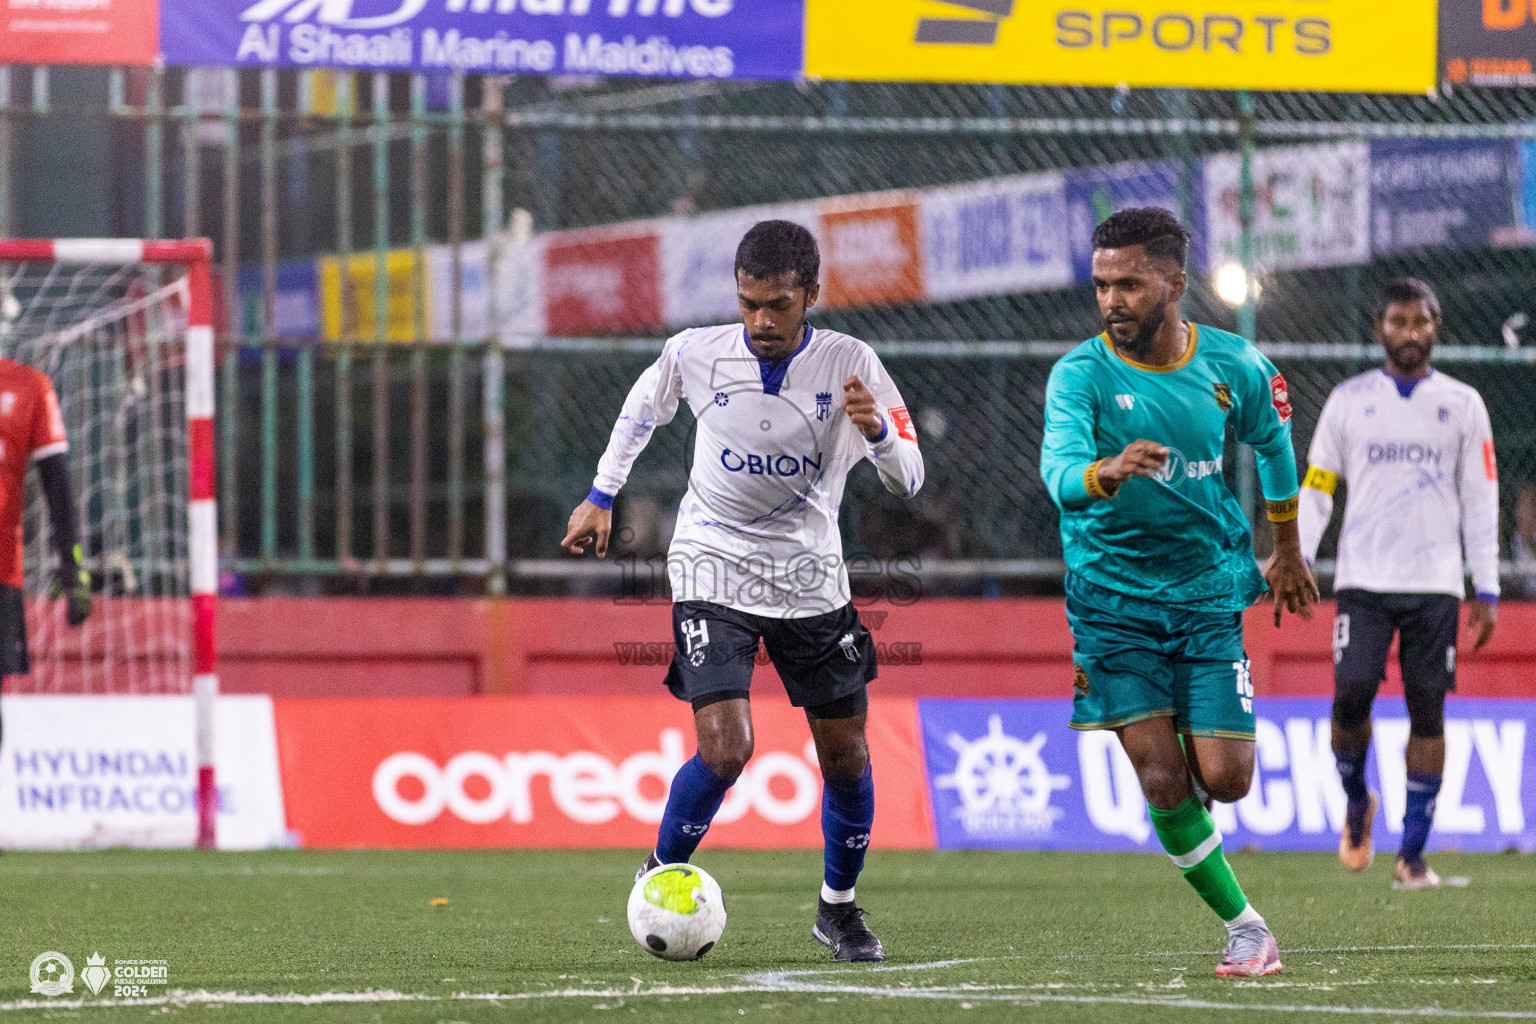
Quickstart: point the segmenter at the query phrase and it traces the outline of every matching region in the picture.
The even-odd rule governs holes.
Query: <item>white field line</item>
[[[1460,1010],[1435,1006],[1398,1008],[1328,1004],[1244,1003],[1185,998],[1154,998],[1130,995],[1094,995],[1039,991],[1040,985],[877,986],[807,980],[813,977],[860,977],[880,973],[933,970],[973,963],[1028,959],[1024,957],[986,957],[864,968],[824,969],[765,972],[741,976],[741,984],[706,986],[666,985],[645,986],[638,978],[631,988],[573,988],[504,993],[407,993],[384,989],[355,992],[287,993],[250,993],[171,990],[162,996],[126,999],[24,999],[0,1003],[0,1011],[73,1010],[92,1008],[184,1007],[194,1005],[304,1005],[471,1002],[498,1003],[553,999],[618,999],[755,994],[828,994],[889,998],[981,1002],[1096,1004],[1233,1012],[1288,1013],[1536,1021],[1536,1011]],[[1338,947],[1314,952],[1425,949],[1536,948],[1532,945],[1480,944],[1433,946]]]

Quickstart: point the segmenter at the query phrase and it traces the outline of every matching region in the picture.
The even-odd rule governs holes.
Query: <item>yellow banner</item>
[[[357,253],[348,258],[344,277],[340,258],[333,256],[321,257],[318,262],[322,336],[327,341],[371,341],[377,338],[375,279],[376,257],[373,253]],[[416,262],[414,249],[391,250],[386,257],[387,304],[386,321],[386,340],[407,342],[417,340]],[[425,272],[423,267],[422,294],[423,310],[430,309]],[[429,325],[431,320],[424,315],[423,322]]]
[[[1393,92],[1423,92],[1435,86],[1437,0],[1139,0],[808,0],[807,74],[828,79],[1107,86]]]

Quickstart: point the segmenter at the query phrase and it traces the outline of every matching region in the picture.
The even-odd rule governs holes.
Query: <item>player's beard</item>
[[[1149,354],[1155,337],[1166,319],[1167,304],[1164,302],[1149,310],[1145,317],[1137,322],[1137,331],[1129,340],[1121,341],[1114,332],[1114,325],[1106,322],[1116,347],[1126,352],[1138,361],[1143,361]]]
[[[1388,360],[1394,370],[1401,376],[1412,376],[1422,370],[1428,364],[1431,348],[1430,344],[1411,342],[1406,342],[1388,350]]]

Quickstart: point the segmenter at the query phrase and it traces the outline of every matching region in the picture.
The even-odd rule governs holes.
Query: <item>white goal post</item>
[[[79,628],[69,628],[59,602],[48,599],[52,568],[45,504],[33,485],[25,516],[27,617],[33,672],[8,680],[8,693],[190,695],[194,698],[197,847],[215,846],[214,710],[218,692],[215,638],[217,559],[213,421],[215,393],[211,244],[206,240],[61,239],[57,240],[0,240],[0,354],[47,373],[60,400],[70,447],[70,476],[85,564],[95,580],[95,613]]]

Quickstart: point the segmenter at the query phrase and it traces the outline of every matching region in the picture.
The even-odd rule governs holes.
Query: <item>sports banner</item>
[[[1444,80],[1455,85],[1490,86],[1536,86],[1536,7],[1527,0],[1439,0],[1439,45],[1440,73]]]
[[[196,834],[197,757],[194,748],[194,706],[190,696],[53,696],[7,695],[2,699],[6,744],[0,760],[0,848],[54,849],[114,846],[191,846]],[[261,696],[218,697],[215,714],[215,766],[219,798],[217,836],[220,849],[252,849],[288,845],[279,777],[271,698]]]
[[[497,74],[645,76],[685,79],[794,79],[802,73],[803,0],[526,0],[522,3],[456,0],[161,0],[163,56],[168,64],[301,67]]]
[[[1265,270],[1283,270],[1367,262],[1370,254],[1369,221],[1370,204],[1369,149],[1364,141],[1315,145],[1275,147],[1257,150],[1252,160],[1255,202],[1252,242],[1254,260]],[[1239,261],[1241,232],[1240,155],[1224,152],[1204,158],[1208,272],[1213,272],[1226,263]]]
[[[1065,287],[1073,282],[1064,178],[1059,172],[1005,178],[923,192],[920,203],[927,295],[932,302],[987,295]]]
[[[573,336],[651,333],[662,326],[659,268],[659,238],[654,225],[623,224],[610,228],[563,232],[545,237],[543,252],[543,295],[547,328],[553,336]]]
[[[1516,225],[1512,200],[1520,178],[1519,159],[1514,141],[1384,140],[1370,144],[1372,251],[1378,254],[1426,246],[1451,245],[1481,248]]]
[[[877,194],[822,203],[820,213],[822,260],[823,302],[829,307],[872,306],[919,302],[925,298],[923,255],[916,194]]]
[[[306,847],[647,847],[654,843],[673,773],[694,753],[692,715],[687,705],[667,698],[570,698],[276,700],[279,743],[289,824]],[[723,805],[707,840],[713,846],[753,848],[821,848],[819,769],[802,712],[782,702],[757,701],[753,709],[756,753]],[[874,699],[867,728],[878,793],[875,835],[883,848],[931,848],[933,843],[912,701]]]
[[[1066,199],[1069,222],[1069,237],[1074,277],[1077,283],[1086,283],[1091,279],[1092,231],[1114,212],[1133,207],[1161,207],[1177,215],[1193,236],[1193,257],[1190,269],[1204,265],[1203,244],[1204,237],[1203,180],[1201,165],[1196,163],[1185,172],[1173,161],[1127,163],[1075,169],[1066,173]]]
[[[1311,0],[1305,4],[1219,0],[1055,0],[1024,3],[1013,0],[807,0],[806,74],[832,79],[1154,87],[1281,89],[1378,92],[1424,92],[1435,85],[1436,0],[1399,0],[1387,13],[1380,5],[1352,0]]]
[[[1112,732],[1070,730],[1071,701],[923,700],[918,703],[933,812],[940,849],[1160,850],[1133,767]],[[1536,851],[1536,701],[1450,699],[1446,714],[1446,765],[1429,849]],[[1229,849],[1336,850],[1346,804],[1330,750],[1330,701],[1321,698],[1260,700],[1255,775],[1250,793],[1236,804],[1216,804],[1212,813]],[[1390,849],[1401,835],[1406,796],[1405,750],[1409,726],[1402,699],[1378,700],[1368,782],[1383,797],[1376,824],[1379,845]]]
[[[0,63],[40,65],[77,64],[112,65],[153,65],[159,51],[158,23],[160,0],[8,0],[0,17]]]

